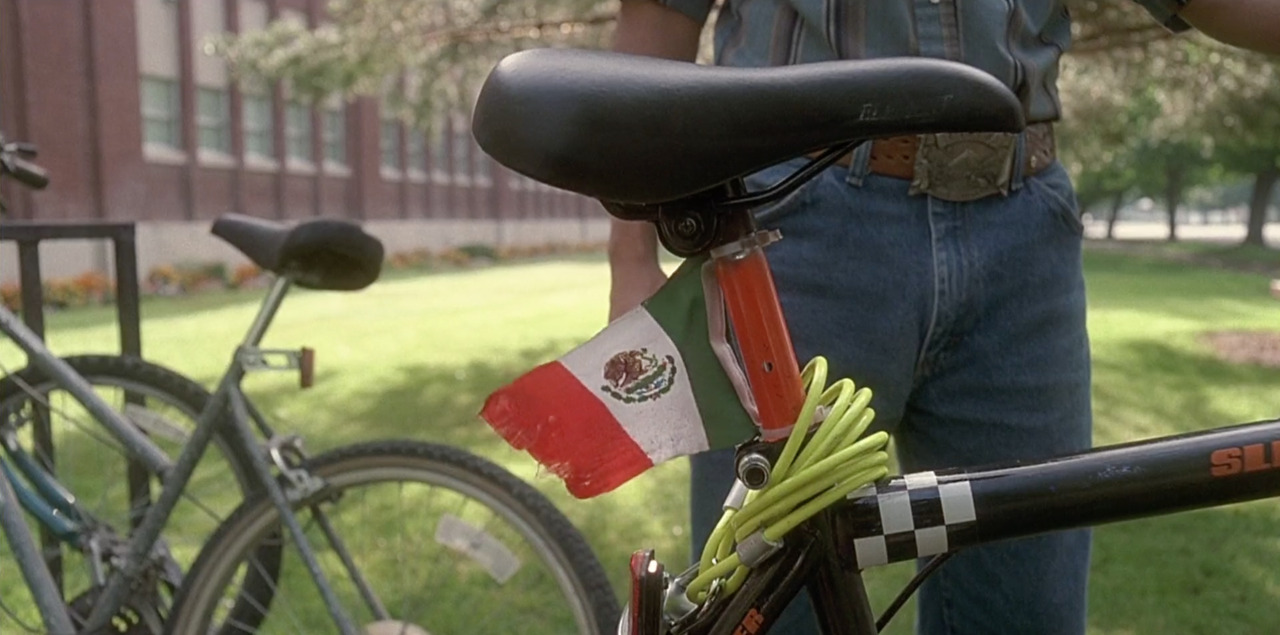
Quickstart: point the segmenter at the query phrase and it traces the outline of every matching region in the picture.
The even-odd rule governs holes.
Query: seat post
[[[261,343],[267,329],[275,316],[291,286],[292,280],[288,275],[278,275],[273,280],[270,288],[260,308],[243,341],[242,345],[251,347],[255,347]]]
[[[724,297],[729,317],[759,414],[763,441],[773,441],[787,436],[803,404],[804,397],[798,364],[763,247],[780,239],[779,232],[757,231],[749,211],[734,212],[731,224],[738,238],[711,250],[718,282]]]

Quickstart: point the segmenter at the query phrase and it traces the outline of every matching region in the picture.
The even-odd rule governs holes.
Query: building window
[[[424,136],[421,131],[414,129],[406,129],[406,156],[407,170],[412,173],[420,177],[426,173],[426,145]]]
[[[471,178],[471,166],[470,162],[471,150],[471,137],[465,127],[455,123],[453,127],[452,150],[452,162],[454,179],[465,180]]]
[[[245,94],[243,98],[243,129],[245,153],[251,156],[273,159],[276,155],[273,130],[274,126],[272,105],[272,101],[269,96],[257,94]]]
[[[474,152],[474,174],[476,181],[486,185],[491,184],[491,169],[489,157],[477,147]]]
[[[400,126],[398,120],[383,120],[381,126],[380,142],[381,164],[384,169],[396,171],[402,170]]]
[[[225,89],[200,87],[197,90],[197,110],[196,119],[200,149],[229,154],[231,150],[230,135],[229,95]]]
[[[324,111],[323,117],[324,121],[324,160],[336,166],[345,166],[347,162],[346,133],[346,119],[343,107]]]
[[[286,143],[288,157],[292,160],[308,162],[312,161],[313,155],[313,148],[310,109],[306,104],[292,103],[287,106],[286,115]]]
[[[440,182],[446,182],[450,180],[450,166],[449,135],[442,124],[432,133],[429,151],[430,172],[433,179]]]
[[[177,81],[170,78],[144,76],[141,81],[141,104],[143,124],[143,137],[144,145],[176,149],[181,149],[182,143],[180,120],[180,95]]]

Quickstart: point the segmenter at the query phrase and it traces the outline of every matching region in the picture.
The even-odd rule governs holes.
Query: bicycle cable
[[[890,435],[882,431],[861,438],[873,421],[875,413],[869,405],[873,392],[867,388],[857,388],[850,379],[840,379],[824,389],[827,376],[827,360],[821,356],[811,359],[800,375],[805,388],[805,399],[795,425],[771,471],[769,483],[761,489],[747,491],[738,501],[731,495],[721,519],[711,533],[698,563],[698,572],[686,589],[686,597],[697,604],[706,601],[713,589],[723,598],[739,589],[753,564],[781,546],[781,541],[788,532],[832,504],[888,474],[886,445]],[[818,428],[811,436],[808,432],[815,424]]]
[[[933,557],[921,568],[911,580],[899,593],[876,621],[876,633],[883,632],[885,627],[925,580],[950,558],[954,555],[955,551],[948,551]]]

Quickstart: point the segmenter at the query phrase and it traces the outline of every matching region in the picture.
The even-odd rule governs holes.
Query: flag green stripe
[[[711,449],[730,447],[753,436],[756,430],[710,345],[704,295],[702,290],[700,268],[704,260],[686,260],[672,276],[672,280],[644,305],[651,316],[676,344],[680,351],[691,382],[694,396]]]

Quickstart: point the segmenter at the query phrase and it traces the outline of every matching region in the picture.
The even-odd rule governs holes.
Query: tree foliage
[[[553,46],[600,46],[609,37],[616,10],[616,0],[331,0],[326,21],[313,29],[291,20],[274,20],[263,30],[225,36],[210,43],[211,51],[226,57],[235,75],[247,81],[284,81],[295,96],[316,101],[331,95],[375,95],[398,116],[428,130],[442,110],[468,103],[484,76],[503,55],[522,49]]]
[[[1066,163],[1076,178],[1083,204],[1115,197],[1120,190],[1131,190],[1163,201],[1170,218],[1170,238],[1175,237],[1174,214],[1188,188],[1207,181],[1221,181],[1235,174],[1256,175],[1260,186],[1268,183],[1266,176],[1280,158],[1280,74],[1274,58],[1234,49],[1196,34],[1172,36],[1162,28],[1155,33],[1137,23],[1130,3],[1076,2],[1077,47],[1064,59],[1062,85],[1065,118],[1061,129]],[[1268,195],[1256,192],[1251,211],[1257,227],[1250,239],[1261,243],[1261,223]]]
[[[1119,199],[1131,192],[1163,200],[1173,213],[1187,187],[1231,174],[1258,176],[1259,188],[1280,169],[1280,72],[1276,59],[1235,50],[1195,34],[1173,35],[1135,3],[1112,0],[1066,0],[1073,15],[1073,47],[1063,61],[1060,83],[1064,116],[1060,134],[1063,159],[1076,178],[1082,203]],[[618,0],[331,0],[326,21],[314,28],[285,20],[274,21],[264,30],[225,37],[211,43],[211,48],[228,59],[234,72],[246,81],[281,81],[295,97],[317,100],[336,94],[380,96],[385,109],[427,131],[443,112],[465,109],[485,75],[502,56],[524,48],[555,46],[601,47],[610,39]],[[1266,193],[1255,192],[1255,212],[1265,204],[1271,185]]]

